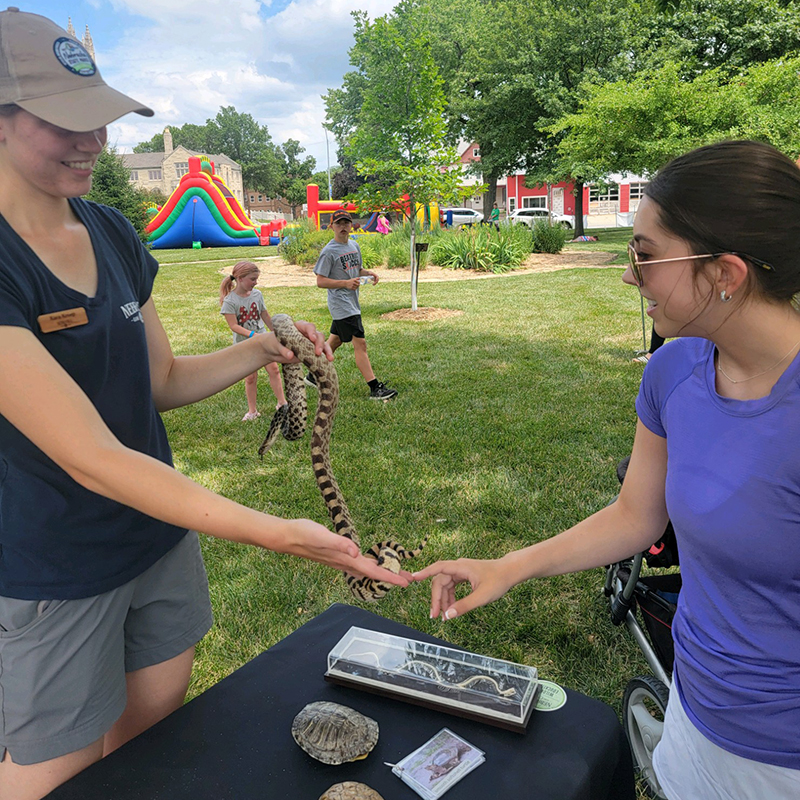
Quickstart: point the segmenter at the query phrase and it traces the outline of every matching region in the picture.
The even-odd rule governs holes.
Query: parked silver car
[[[447,224],[452,214],[452,220],[450,223],[454,229],[466,225],[472,225],[481,223],[485,219],[482,213],[470,208],[461,207],[459,208],[444,208],[440,209],[444,222]]]
[[[547,220],[549,215],[547,209],[543,208],[522,208],[514,211],[508,218],[508,223],[513,224],[521,223],[532,227],[536,221],[541,219]],[[554,224],[560,224],[569,229],[574,228],[574,217],[571,215],[559,214],[553,214],[553,220]]]

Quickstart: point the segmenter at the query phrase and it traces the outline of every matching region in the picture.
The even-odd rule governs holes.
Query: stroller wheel
[[[639,676],[628,682],[623,701],[623,716],[624,726],[632,752],[635,767],[640,775],[647,795],[654,798],[665,798],[654,772],[652,758],[655,747],[661,739],[665,712],[669,698],[669,689],[663,682],[652,676]]]

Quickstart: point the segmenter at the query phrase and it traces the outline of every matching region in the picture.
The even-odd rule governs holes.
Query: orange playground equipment
[[[318,230],[322,230],[328,227],[332,213],[339,209],[343,209],[351,213],[353,220],[359,227],[354,230],[353,235],[377,234],[377,223],[380,212],[376,211],[360,214],[357,205],[339,200],[319,200],[319,186],[315,184],[307,184],[307,214],[309,219],[313,220]],[[417,221],[422,229],[428,229],[440,226],[440,216],[437,204],[417,204]],[[388,216],[393,220],[405,221],[404,211],[408,208],[408,197],[406,196],[395,203]]]

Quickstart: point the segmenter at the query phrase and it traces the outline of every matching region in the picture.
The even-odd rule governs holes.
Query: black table
[[[328,652],[352,625],[440,644],[448,643],[358,608],[336,604],[140,736],[49,794],[50,800],[234,800],[285,798],[315,800],[332,784],[347,780],[362,781],[381,793],[386,800],[414,800],[419,797],[382,763],[396,762],[446,726],[486,753],[486,762],[445,793],[446,800],[496,798],[500,800],[634,800],[635,794],[630,751],[615,712],[603,703],[569,690],[566,706],[554,712],[534,712],[525,735],[515,733],[324,681]],[[348,705],[377,720],[380,726],[380,740],[368,759],[339,766],[324,765],[311,759],[292,741],[291,720],[306,703],[325,699]]]

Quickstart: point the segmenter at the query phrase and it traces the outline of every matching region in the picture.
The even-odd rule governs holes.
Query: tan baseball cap
[[[15,104],[37,117],[59,127],[76,132],[91,131],[102,127],[132,111],[145,116],[154,116],[151,109],[111,88],[106,84],[87,50],[64,30],[43,16],[22,12],[14,6],[0,13],[0,104]]]

